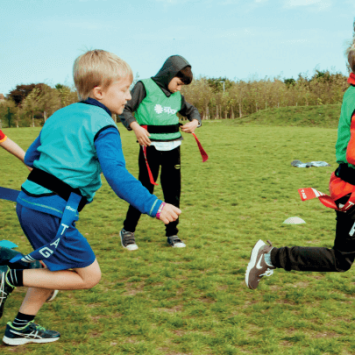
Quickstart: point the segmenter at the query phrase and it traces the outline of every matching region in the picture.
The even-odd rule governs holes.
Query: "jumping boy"
[[[40,134],[26,153],[25,163],[33,168],[18,197],[17,212],[21,226],[35,251],[20,260],[25,261],[42,259],[49,269],[9,269],[0,275],[0,307],[4,306],[5,300],[16,286],[30,287],[14,321],[7,324],[3,341],[10,345],[21,345],[29,342],[44,343],[59,340],[60,333],[46,329],[34,323],[35,316],[53,289],[65,290],[88,289],[93,287],[100,281],[101,275],[100,267],[88,242],[75,227],[75,222],[78,218],[78,213],[87,203],[92,201],[95,193],[101,186],[100,172],[103,173],[114,192],[144,213],[168,223],[176,220],[181,211],[172,205],[166,204],[149,193],[147,189],[126,170],[119,133],[111,117],[112,113],[121,114],[127,100],[131,98],[129,88],[132,82],[132,71],[128,64],[114,54],[100,50],[92,50],[78,57],[73,67],[74,80],[81,102],[63,108],[53,114],[46,122]]]
[[[347,51],[349,64],[352,71],[348,80],[350,86],[344,94],[338,129],[338,137],[336,145],[336,158],[339,166],[330,178],[330,185],[331,201],[336,212],[336,234],[333,249],[318,247],[288,247],[276,248],[268,241],[269,247],[261,239],[256,243],[252,250],[244,281],[250,289],[256,289],[262,277],[272,275],[274,268],[282,268],[286,270],[328,272],[344,272],[350,269],[355,257],[355,208],[354,204],[355,200],[355,178],[355,38],[354,43]]]
[[[181,130],[186,133],[193,133],[195,129],[201,125],[201,118],[197,109],[186,101],[180,91],[183,85],[188,85],[192,82],[193,76],[190,65],[187,60],[177,54],[168,58],[155,76],[137,82],[132,91],[132,99],[128,101],[123,112],[120,116],[121,121],[128,130],[133,130],[140,145],[139,154],[139,181],[153,194],[154,186],[151,180],[156,181],[161,165],[161,175],[160,179],[165,201],[179,208],[180,204],[181,184],[180,146],[183,139],[179,130],[179,120],[177,113],[187,117],[190,122],[182,126]],[[120,233],[122,246],[131,251],[138,249],[134,233],[141,215],[140,211],[134,206],[130,204],[123,227]],[[177,235],[179,219],[166,226],[166,233],[167,241],[171,247],[181,248],[186,246]],[[151,170],[152,178],[148,174],[147,164]]]

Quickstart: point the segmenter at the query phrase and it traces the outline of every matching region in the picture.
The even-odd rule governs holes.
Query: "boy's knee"
[[[101,273],[100,269],[94,271],[90,276],[85,279],[85,289],[90,289],[97,285],[100,282],[101,278]]]

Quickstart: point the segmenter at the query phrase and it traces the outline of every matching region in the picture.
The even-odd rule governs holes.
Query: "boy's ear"
[[[96,86],[92,89],[91,94],[92,92],[92,97],[97,100],[101,100],[103,98],[104,94],[102,88],[103,87],[97,86]]]

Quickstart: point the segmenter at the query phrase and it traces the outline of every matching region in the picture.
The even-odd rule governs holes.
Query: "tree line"
[[[47,118],[57,110],[78,101],[76,92],[71,88],[62,84],[58,84],[53,88],[46,84],[42,83],[37,83],[39,84],[19,85],[6,96],[6,100],[0,104],[0,117],[3,127],[20,127],[39,126],[43,125]]]
[[[300,73],[297,79],[291,78],[287,79],[273,78],[242,80],[232,80],[225,78],[214,78],[200,77],[196,79],[189,85],[183,87],[182,92],[188,102],[195,106],[200,112],[202,119],[232,119],[244,117],[260,110],[290,106],[305,106],[341,103],[344,91],[348,88],[347,77],[341,73],[316,70],[310,78]],[[3,127],[19,127],[42,126],[48,117],[57,110],[78,101],[77,93],[74,88],[57,83],[54,88],[42,83],[26,85],[19,85],[7,95],[5,101],[0,102],[0,119]]]
[[[297,79],[290,78],[281,80],[280,78],[272,79],[268,78],[262,79],[232,81],[226,78],[205,78],[203,77],[193,81],[189,86],[185,86],[182,91],[188,101],[198,109],[203,119],[214,119],[239,118],[256,112],[260,110],[290,106],[308,106],[341,103],[344,92],[348,87],[347,76],[340,73],[332,73],[328,71],[324,71],[316,70],[312,77],[308,78],[307,76],[300,74]]]

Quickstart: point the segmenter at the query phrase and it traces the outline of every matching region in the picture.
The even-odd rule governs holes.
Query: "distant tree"
[[[213,94],[214,93],[222,92],[224,88],[225,91],[229,89],[233,85],[232,81],[228,79],[225,77],[220,77],[218,78],[209,78],[207,79],[207,83],[212,90]]]
[[[288,89],[291,85],[292,86],[296,85],[296,80],[292,78],[288,78],[290,79],[284,79],[284,82],[286,85]]]
[[[16,107],[14,102],[11,100],[4,100],[4,101],[0,103],[0,120],[4,120],[7,124],[8,127],[14,126],[14,125],[18,126],[18,123],[16,119],[16,115],[18,111],[17,107]]]
[[[55,89],[59,91],[65,87],[65,85],[59,83],[55,85]]]
[[[35,127],[35,121],[34,121],[36,112],[39,112],[39,104],[40,92],[38,88],[34,88],[31,92],[31,93],[27,95],[23,102],[22,108],[25,113],[29,114],[31,119],[32,119],[32,127]]]
[[[8,127],[11,127],[12,121],[12,117],[13,119],[14,114],[15,113],[11,112],[10,107],[7,107],[6,119],[8,120]]]
[[[317,80],[326,81],[330,81],[331,79],[331,75],[329,71],[327,70],[322,71],[320,70],[316,70],[314,75],[313,76],[310,81]]]
[[[21,103],[30,93],[35,87],[35,84],[31,84],[27,85],[17,85],[15,89],[10,92],[7,96],[7,99],[12,99],[18,107]]]
[[[17,85],[15,89],[10,92],[7,96],[7,99],[11,99],[15,102],[16,106],[20,106],[23,100],[31,93],[34,88],[38,88],[40,93],[41,91],[42,93],[42,89],[49,86],[43,83],[41,83],[35,84],[33,83],[28,85],[20,84],[22,85]]]
[[[55,88],[59,94],[61,105],[61,107],[64,107],[78,101],[77,91],[72,91],[72,90],[69,86],[63,85],[58,83],[58,84],[55,85]]]

